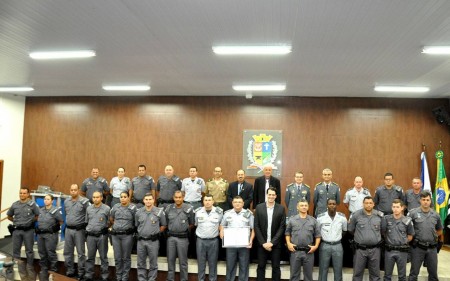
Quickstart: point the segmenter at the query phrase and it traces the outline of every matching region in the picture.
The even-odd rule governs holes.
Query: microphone
[[[56,182],[59,177],[59,175],[56,175],[55,179],[53,180],[50,186],[51,187],[53,187],[54,183]]]

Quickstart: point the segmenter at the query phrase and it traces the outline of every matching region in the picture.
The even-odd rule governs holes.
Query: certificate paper
[[[251,227],[248,226],[244,227],[224,227],[224,237],[222,241],[223,245],[223,247],[227,247],[231,248],[235,247],[246,247],[249,245],[250,233],[250,228]]]

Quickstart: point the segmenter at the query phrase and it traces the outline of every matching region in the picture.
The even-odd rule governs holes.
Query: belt
[[[99,237],[103,235],[108,234],[108,230],[109,229],[105,228],[103,229],[99,232],[90,232],[86,231],[86,235],[89,236]]]
[[[339,241],[331,242],[322,240],[321,242],[326,244],[333,245],[341,244],[341,243],[340,239]]]
[[[389,251],[393,251],[408,252],[409,250],[409,246],[407,245],[402,245],[398,246],[390,245],[386,244],[385,247],[386,250]]]
[[[133,228],[132,228],[125,230],[121,231],[111,230],[110,233],[112,235],[127,235],[135,233],[135,229]]]
[[[415,240],[417,241],[417,246],[422,249],[425,250],[435,248],[437,247],[437,243],[435,243],[423,242],[419,240]]]
[[[159,240],[159,233],[152,235],[148,237],[144,237],[140,236],[139,235],[138,240],[142,240],[146,241],[150,240],[151,241],[155,241]]]
[[[18,230],[28,231],[29,230],[34,229],[34,225],[33,224],[29,226],[15,226],[15,229]]]
[[[218,238],[218,236],[211,238],[204,238],[197,236],[198,239],[205,240],[214,240]]]
[[[35,233],[38,234],[51,234],[58,233],[50,229],[42,230],[41,230],[37,228],[36,230],[35,228]]]
[[[180,232],[182,233],[170,232],[169,230],[168,235],[170,237],[184,238],[188,238],[188,232]]]
[[[86,225],[84,224],[80,224],[82,225],[72,226],[66,225],[67,228],[76,230],[80,230],[85,229]]]
[[[310,247],[294,246],[295,251],[303,251],[307,253],[310,251]]]
[[[362,250],[378,248],[383,244],[383,241],[380,241],[380,242],[374,245],[367,245],[359,244],[355,242],[357,250],[358,249],[362,249]]]

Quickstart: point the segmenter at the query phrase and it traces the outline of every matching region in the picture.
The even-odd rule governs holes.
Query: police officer
[[[88,199],[79,195],[79,188],[77,184],[71,184],[70,191],[71,199],[65,200],[64,205],[66,216],[66,223],[64,247],[64,252],[63,252],[66,270],[66,275],[71,278],[77,277],[81,280],[84,279],[86,258],[85,251],[85,246],[86,238],[85,234],[86,218],[86,211],[90,203]],[[74,259],[74,250],[75,246],[78,254],[78,275],[75,274]]]
[[[91,177],[84,180],[82,184],[81,189],[82,195],[87,197],[90,201],[92,203],[93,203],[93,199],[92,197],[94,192],[97,191],[101,192],[104,196],[108,195],[110,190],[108,183],[104,178],[99,176],[99,169],[97,168],[93,168],[91,172]]]
[[[394,178],[392,173],[386,173],[384,176],[384,180],[385,184],[376,188],[374,199],[375,207],[376,210],[381,211],[385,215],[392,214],[392,203],[394,199],[399,199],[404,202],[404,196],[402,187],[394,184]]]
[[[100,191],[96,191],[92,194],[93,204],[88,207],[86,213],[86,232],[87,236],[86,240],[88,251],[88,257],[86,263],[86,269],[85,278],[89,281],[93,279],[96,253],[98,249],[101,263],[101,279],[104,281],[108,280],[109,270],[109,265],[107,256],[108,248],[108,229],[110,220],[109,219],[110,207],[102,203],[103,196]]]
[[[52,195],[48,194],[44,196],[44,207],[40,208],[40,213],[38,219],[38,225],[35,232],[38,234],[38,251],[40,258],[40,262],[39,262],[41,270],[39,274],[39,280],[48,280],[48,270],[55,272],[57,271],[57,267],[58,259],[56,253],[56,249],[58,242],[58,237],[60,226],[63,222],[61,208],[52,205],[54,199]]]
[[[197,167],[193,166],[189,170],[189,177],[184,179],[183,178],[181,190],[184,192],[185,202],[191,205],[195,209],[202,207],[202,195],[204,194],[206,187],[205,181],[201,178],[197,177]]]
[[[315,187],[314,194],[314,214],[316,217],[320,214],[327,211],[327,199],[335,199],[338,206],[340,203],[340,189],[339,185],[331,181],[332,177],[332,172],[330,168],[325,168],[322,173],[323,182],[318,183]]]
[[[301,268],[303,265],[303,281],[313,281],[314,252],[319,248],[321,237],[319,224],[315,218],[307,214],[309,207],[307,200],[300,200],[297,205],[298,214],[289,218],[285,233],[286,242],[288,249],[291,253],[290,260],[290,274],[291,272],[290,280],[295,281],[299,281],[300,279]]]
[[[113,206],[110,213],[110,219],[112,226],[110,233],[112,237],[112,243],[114,251],[114,255],[116,272],[116,281],[128,281],[129,277],[129,273],[131,266],[131,254],[133,242],[133,238],[135,231],[134,223],[135,219],[135,214],[137,210],[136,206],[130,202],[130,198],[128,192],[124,191],[120,194],[120,202]]]
[[[329,264],[332,259],[334,278],[335,281],[342,281],[343,249],[341,242],[343,235],[347,230],[347,220],[344,214],[336,211],[336,201],[333,199],[328,199],[327,205],[328,211],[319,215],[317,219],[320,227],[321,238],[321,242],[319,254],[319,281],[327,281]]]
[[[422,181],[419,177],[415,177],[412,181],[412,188],[406,191],[405,194],[405,204],[407,209],[410,210],[420,207],[420,194],[422,190],[423,185]],[[431,202],[431,208],[433,208],[433,202]],[[427,191],[430,192],[431,195],[431,191]]]
[[[135,203],[138,209],[144,206],[143,203],[144,196],[149,193],[153,194],[153,198],[156,198],[155,186],[154,181],[152,177],[146,174],[146,166],[142,164],[138,166],[138,176],[134,177],[132,180],[131,190],[131,194],[132,202]]]
[[[236,266],[239,262],[239,281],[244,281],[248,280],[249,272],[249,261],[250,249],[252,246],[253,240],[255,236],[254,227],[254,217],[251,211],[247,209],[243,209],[244,201],[241,196],[235,196],[232,203],[234,208],[225,212],[220,225],[220,238],[224,240],[224,227],[250,227],[251,231],[249,239],[249,243],[247,247],[226,248],[226,281],[234,281],[236,276]]]
[[[13,203],[9,210],[7,212],[7,218],[14,223],[14,229],[12,234],[13,240],[13,257],[18,261],[18,270],[22,281],[30,280],[28,281],[35,280],[35,274],[33,262],[34,260],[33,250],[34,236],[34,224],[38,217],[40,211],[35,202],[30,199],[30,193],[28,187],[21,187],[19,195],[19,200]],[[26,264],[21,259],[20,254],[22,245],[22,241],[25,246],[26,255],[27,259]]]
[[[363,181],[362,177],[358,176],[354,178],[354,186],[353,188],[349,188],[345,194],[343,201],[345,205],[348,209],[350,213],[350,217],[352,215],[351,214],[358,210],[363,209],[363,199],[368,196],[371,196],[370,192],[367,188],[363,187]]]
[[[227,181],[222,178],[222,171],[221,167],[215,167],[214,170],[214,176],[213,178],[208,180],[206,184],[206,189],[205,193],[213,196],[214,204],[219,207],[224,211],[228,210],[227,197],[227,192],[229,185]]]
[[[131,180],[127,177],[125,175],[125,168],[121,167],[119,167],[117,171],[117,177],[115,177],[111,180],[110,185],[110,189],[112,192],[112,201],[110,206],[113,207],[115,204],[120,203],[120,197],[122,192],[126,192],[129,193],[131,189]]]
[[[174,174],[174,170],[172,165],[167,165],[165,168],[165,174],[159,177],[156,189],[156,195],[158,199],[158,207],[166,208],[170,204],[174,203],[173,197],[175,192],[181,190],[182,184],[181,179]]]
[[[369,280],[380,280],[380,248],[382,243],[381,234],[381,222],[383,215],[380,211],[374,210],[374,202],[372,197],[368,196],[363,199],[364,208],[353,213],[348,226],[348,231],[354,235],[354,246],[355,250],[353,264],[354,271],[353,276],[353,281],[363,280],[364,270],[368,263],[369,275]]]
[[[397,264],[398,274],[398,281],[406,281],[406,266],[409,248],[408,242],[412,240],[414,234],[414,230],[411,218],[403,216],[404,208],[404,203],[398,199],[394,199],[392,206],[393,215],[385,215],[382,221],[381,230],[385,240],[385,250],[384,261],[385,267],[384,281],[390,281],[392,277],[393,269],[395,263]]]
[[[209,272],[209,281],[217,281],[217,267],[219,248],[219,226],[223,216],[223,211],[221,208],[213,206],[214,202],[212,195],[205,195],[203,199],[203,206],[195,210],[195,216],[196,234],[197,238],[196,247],[198,267],[198,281],[205,281],[205,276],[206,262],[208,262]]]
[[[442,235],[443,231],[442,232],[443,227],[439,215],[434,210],[430,208],[431,204],[431,194],[427,191],[422,191],[420,195],[420,207],[410,210],[408,217],[412,218],[415,233],[412,244],[411,253],[411,265],[409,279],[411,281],[416,281],[422,264],[426,260],[427,262],[428,280],[438,280],[437,267],[437,248],[439,239]]]
[[[173,281],[175,277],[175,267],[176,259],[178,256],[180,271],[180,281],[188,281],[188,262],[189,230],[193,228],[195,219],[193,209],[191,205],[183,203],[184,198],[182,191],[176,190],[173,196],[174,204],[171,204],[166,207],[165,211],[168,227],[167,252],[168,269],[167,278],[168,281]]]
[[[298,214],[297,205],[300,200],[304,200],[310,203],[310,187],[303,183],[304,176],[303,172],[295,172],[295,182],[288,185],[286,189],[285,199],[285,203],[288,209],[287,218],[294,216]]]
[[[144,206],[137,211],[135,215],[135,225],[137,229],[138,238],[137,261],[137,267],[138,281],[155,281],[157,277],[158,266],[157,257],[158,259],[159,241],[160,233],[164,231],[166,227],[166,217],[162,208],[158,208],[154,206],[155,198],[151,193],[147,193],[143,198]],[[149,269],[147,272],[147,256],[149,259]]]

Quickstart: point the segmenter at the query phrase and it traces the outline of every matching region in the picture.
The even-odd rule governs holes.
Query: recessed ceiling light
[[[107,91],[146,91],[150,90],[150,86],[146,85],[106,85],[102,86],[102,88]]]
[[[233,89],[236,91],[283,91],[286,89],[286,85],[284,84],[272,84],[264,85],[260,84],[262,85],[233,85]]]
[[[32,91],[35,89],[31,87],[0,87],[0,92],[25,92]]]
[[[430,90],[429,87],[422,87],[402,86],[376,86],[374,89],[375,91],[380,92],[396,92],[415,93],[424,93],[429,91]]]
[[[287,54],[291,52],[291,46],[213,46],[212,48],[214,53],[221,55],[283,55]]]
[[[422,51],[422,53],[428,54],[445,55],[450,55],[450,46],[425,46]]]
[[[80,58],[84,58],[93,57],[96,55],[95,51],[89,50],[80,50],[78,51],[65,51],[43,52],[30,52],[29,56],[34,59],[65,59]]]

